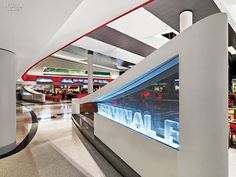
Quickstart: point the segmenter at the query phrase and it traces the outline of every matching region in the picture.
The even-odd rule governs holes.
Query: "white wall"
[[[228,150],[227,103],[228,62],[227,51],[227,18],[226,14],[219,13],[208,17],[191,26],[179,35],[150,55],[144,60],[135,66],[120,77],[96,92],[82,99],[73,99],[73,108],[77,109],[79,104],[98,100],[101,97],[107,95],[147,72],[165,61],[178,54],[180,62],[179,68],[180,82],[180,149],[178,155],[178,168],[174,172],[176,177],[228,177]],[[111,139],[105,134],[104,126],[99,123],[95,128],[95,134],[106,144],[113,148],[113,145],[110,145]],[[144,167],[137,166],[131,163],[129,158],[128,164],[135,169],[139,169],[139,173],[145,176],[149,175]],[[106,128],[111,131],[105,132],[110,135],[112,131],[109,124]],[[118,146],[124,151],[126,147],[123,143]],[[155,165],[151,170],[158,175]],[[155,159],[158,165],[160,159],[157,155]],[[123,132],[117,132],[124,136],[130,136],[128,133],[124,135]],[[160,175],[162,177],[169,177],[169,172],[165,175]],[[145,151],[145,146],[142,146],[144,150],[138,152],[142,153]],[[163,155],[169,158],[167,153]],[[151,165],[147,161],[146,166]],[[73,110],[74,113],[80,110]],[[140,160],[143,158],[134,157]],[[122,151],[118,155],[122,156]]]
[[[95,130],[94,134],[103,142],[114,152],[123,160],[128,164],[138,173],[143,177],[153,177],[157,176],[164,177],[176,177],[178,158],[178,151],[164,145],[146,136],[128,128],[118,123],[104,117],[98,114],[94,114],[94,122]]]
[[[180,143],[179,166],[179,177],[228,177],[228,120],[227,116],[228,98],[228,56],[227,47],[228,43],[227,16],[224,14],[217,14],[204,19],[184,33],[184,37],[181,42],[180,59],[180,133]]]
[[[0,154],[1,154],[14,148],[16,137],[16,98],[15,89],[16,91],[15,74],[16,68],[15,61],[15,54],[9,51],[4,50],[0,48],[0,57],[1,61],[0,72],[0,84],[1,82],[0,91],[1,95],[0,104]]]

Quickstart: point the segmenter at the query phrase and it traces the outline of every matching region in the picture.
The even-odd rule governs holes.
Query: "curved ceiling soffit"
[[[39,59],[34,65],[32,61],[31,63],[33,65],[30,67],[28,67],[30,65],[25,64],[23,67],[24,70],[26,70],[25,72],[19,69],[18,73],[17,71],[17,76],[20,76],[23,72],[22,78],[24,81],[24,76],[28,74],[26,73],[32,68],[43,60],[55,53],[68,46],[85,36],[105,26],[109,23],[110,23],[123,16],[128,14],[133,11],[146,5],[154,1],[155,0],[147,0],[149,1],[144,1],[138,5],[137,5],[134,7],[130,8],[121,14],[121,12],[118,13],[122,15],[120,15],[113,17],[113,19],[110,18],[101,25],[98,25],[98,26],[91,29],[87,32],[78,37],[74,40],[73,40],[65,45],[61,44],[63,46],[61,47],[60,45],[59,49],[53,50],[53,52],[48,55],[49,54],[44,55],[44,57],[40,57],[43,59]],[[52,42],[49,42],[47,46],[50,46],[48,45]],[[26,69],[27,67],[29,68],[27,69]],[[38,58],[40,58],[39,56]]]

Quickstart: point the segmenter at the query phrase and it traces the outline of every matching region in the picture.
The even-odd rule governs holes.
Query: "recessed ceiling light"
[[[235,55],[236,53],[236,51],[234,47],[233,46],[229,46],[228,49],[228,51],[232,54],[230,55]]]
[[[128,70],[130,68],[122,66],[118,65],[116,65],[117,69],[122,70]]]

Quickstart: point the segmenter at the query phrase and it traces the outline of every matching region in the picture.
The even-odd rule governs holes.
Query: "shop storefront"
[[[66,100],[70,101],[73,98],[81,98],[88,95],[87,86],[88,88],[88,82],[87,78],[74,78],[70,77],[54,76],[35,76],[29,75],[27,79],[31,81],[35,81],[37,83],[29,86],[38,93],[46,94],[46,100],[53,101],[59,101]],[[112,79],[104,78],[94,78],[94,91],[98,90],[99,89],[108,83],[112,81]]]

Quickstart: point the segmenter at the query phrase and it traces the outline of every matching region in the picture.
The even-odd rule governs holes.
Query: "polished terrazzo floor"
[[[72,122],[70,118],[71,114],[71,104],[43,105],[34,105],[24,106],[17,106],[17,143],[20,143],[28,133],[31,127],[31,117],[28,111],[33,110],[39,119],[38,126],[38,130],[34,138],[26,148],[17,154],[11,156],[0,160],[0,176],[3,177],[101,177],[110,176],[119,177],[120,175],[94,148],[92,153],[87,150],[81,140],[72,130]]]
[[[78,137],[72,129],[72,122],[70,118],[71,114],[71,104],[44,105],[30,104],[27,106],[17,106],[17,136],[16,141],[18,145],[28,133],[31,127],[31,116],[29,111],[33,110],[39,119],[38,126],[38,130],[34,138],[26,148],[17,154],[11,156],[0,160],[0,177],[120,177],[120,174],[95,150],[91,145],[89,152],[86,148],[89,143],[87,143],[85,148],[85,141],[82,137]],[[236,177],[236,149],[230,148],[229,151],[229,177]]]
[[[229,151],[229,177],[236,177],[236,149],[230,148]]]

